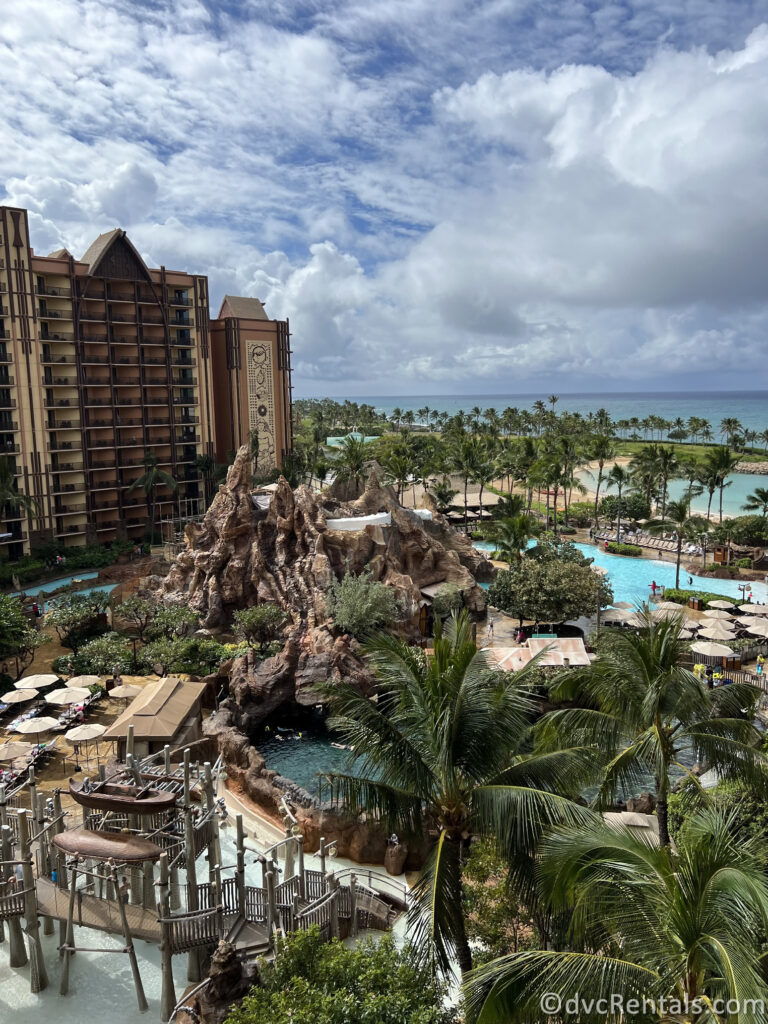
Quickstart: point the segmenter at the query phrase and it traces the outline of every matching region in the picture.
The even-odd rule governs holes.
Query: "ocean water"
[[[670,421],[679,417],[686,421],[692,416],[708,419],[718,441],[718,428],[722,419],[735,417],[747,428],[761,432],[768,429],[768,390],[735,392],[680,392],[586,393],[561,394],[556,405],[556,411],[580,412],[585,417],[601,408],[606,409],[614,421],[636,417],[641,420],[649,415],[657,415]],[[535,401],[542,400],[546,403],[549,395],[544,393],[520,394],[377,396],[348,396],[354,402],[371,404],[379,411],[390,414],[395,407],[416,412],[424,406],[453,415],[461,410],[468,413],[475,406],[482,409],[495,408],[500,414],[506,406],[531,410]]]

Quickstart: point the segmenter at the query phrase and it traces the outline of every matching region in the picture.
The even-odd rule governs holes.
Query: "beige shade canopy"
[[[768,622],[757,622],[753,625],[747,626],[747,632],[755,636],[764,637],[768,638]]]
[[[131,699],[137,696],[141,693],[141,687],[133,685],[125,684],[114,687],[108,691],[108,697],[118,699]]]
[[[3,695],[1,699],[3,703],[8,704],[22,703],[33,699],[39,695],[37,689],[20,689],[18,690],[13,690]]]
[[[687,630],[697,630],[701,628],[703,624],[701,621],[691,618],[685,618],[682,623],[683,628]]]
[[[601,621],[606,623],[613,622],[624,622],[632,617],[631,613],[621,609],[611,608],[600,613],[600,617]]]
[[[14,684],[16,688],[30,688],[41,689],[59,682],[59,676],[52,674],[37,674],[22,678]]]
[[[732,620],[734,616],[728,612],[719,608],[710,609],[704,611],[704,615],[707,619],[722,620]]]
[[[656,605],[657,610],[669,611],[682,613],[684,610],[684,606],[678,603],[669,601],[663,601]]]
[[[60,724],[58,720],[51,717],[39,716],[21,722],[14,726],[12,730],[23,734],[36,734],[60,728]]]
[[[743,615],[737,618],[736,620],[741,626],[746,627],[752,626],[758,624],[764,624],[766,620],[758,616]]]
[[[27,756],[33,748],[33,744],[27,743],[20,741],[8,741],[0,745],[0,761],[11,761],[17,758]]]
[[[733,603],[723,599],[724,600],[715,600],[709,602],[709,608],[721,609],[722,610],[731,610],[735,608],[735,606]]]
[[[679,635],[680,639],[687,640],[691,639],[694,635],[693,631],[686,629],[681,629]]]
[[[97,739],[103,735],[106,731],[106,726],[95,723],[86,723],[69,730],[65,734],[65,738],[69,741],[82,742]]]
[[[612,607],[616,609],[631,609],[635,607],[631,602],[621,601],[619,602],[614,602]]]
[[[746,603],[739,606],[739,609],[743,612],[753,615],[768,615],[768,605]]]
[[[77,688],[65,688],[67,687],[50,692],[45,698],[46,702],[57,705],[68,705],[81,703],[91,695],[88,690]]]
[[[703,642],[697,641],[691,645],[691,651],[704,656],[719,657],[732,655],[733,651],[728,647],[720,643],[708,642]]]
[[[75,687],[78,688],[87,688],[96,685],[102,685],[102,681],[100,677],[95,675],[78,675],[80,676],[75,676],[66,681],[64,685],[69,688]]]
[[[700,630],[699,635],[704,638],[717,641],[720,640],[731,641],[736,639],[735,634],[731,631],[714,624],[712,627]]]

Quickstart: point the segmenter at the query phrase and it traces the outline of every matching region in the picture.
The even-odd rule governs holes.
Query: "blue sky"
[[[36,251],[65,246],[79,256],[99,231],[122,225],[149,262],[209,274],[214,304],[226,292],[259,295],[272,316],[291,318],[296,394],[422,394],[758,387],[767,352],[768,161],[768,0],[650,0],[608,3],[544,0],[250,0],[239,3],[109,0],[0,0],[0,201],[28,207]]]

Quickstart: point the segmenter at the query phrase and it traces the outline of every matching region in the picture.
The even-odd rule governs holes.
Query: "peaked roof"
[[[219,319],[230,317],[257,320],[269,320],[268,316],[260,299],[253,297],[233,296],[225,295],[219,313]]]
[[[69,258],[71,255],[69,251],[65,248],[61,248],[53,251],[48,254],[48,258]]]
[[[83,255],[81,262],[88,264],[90,275],[96,274],[100,265],[112,247],[118,243],[128,250],[135,260],[139,270],[147,280],[151,279],[149,272],[141,256],[130,241],[124,229],[116,228],[110,231],[100,234],[91,244]]]
[[[127,737],[129,725],[133,725],[136,738],[145,738],[170,740],[199,703],[206,685],[182,681],[168,676],[145,686],[127,709],[117,718],[104,735],[109,738]]]

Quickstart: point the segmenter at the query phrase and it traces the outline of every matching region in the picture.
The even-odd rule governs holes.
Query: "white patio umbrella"
[[[8,741],[0,745],[0,761],[11,761],[17,758],[26,756],[33,748],[33,744],[20,741]]]
[[[37,674],[22,678],[14,684],[16,688],[28,688],[41,689],[59,682],[59,676],[52,674]]]
[[[688,640],[693,638],[694,634],[691,630],[685,629],[681,629],[679,633],[679,638],[684,640]]]
[[[69,688],[74,687],[83,688],[87,688],[91,686],[98,685],[102,683],[101,677],[94,675],[78,675],[80,676],[75,676],[66,681],[64,685]]]
[[[112,690],[108,691],[108,697],[116,699],[131,699],[139,695],[141,691],[141,687],[123,684],[113,688]]]
[[[14,726],[12,731],[28,735],[36,734],[39,738],[40,733],[51,731],[60,727],[58,720],[51,717],[39,716],[22,721]]]
[[[714,608],[724,610],[731,610],[735,608],[735,606],[733,603],[726,600],[715,600],[709,602],[709,608]]]
[[[635,607],[631,602],[621,601],[619,602],[614,602],[612,607],[615,609],[631,609]]]
[[[768,621],[759,621],[747,628],[747,632],[751,635],[766,638],[768,638]]]
[[[699,636],[711,640],[717,641],[719,640],[732,641],[736,639],[735,634],[731,631],[725,629],[718,625],[713,624],[713,626],[699,631]]]
[[[763,616],[768,615],[768,605],[746,603],[739,606],[740,611],[753,615],[761,615]]]
[[[616,622],[624,622],[633,616],[630,613],[624,609],[610,608],[600,613],[600,620],[605,623]]]
[[[747,627],[758,624],[763,624],[767,621],[762,617],[756,616],[742,615],[735,620],[742,626]]]
[[[701,628],[704,624],[702,621],[691,618],[685,618],[682,623],[683,628],[687,630],[697,630]]]
[[[669,601],[661,601],[656,607],[656,611],[665,611],[681,613],[685,610],[685,606],[681,605],[681,604]]]
[[[88,744],[90,740],[98,740],[106,731],[106,726],[95,723],[85,723],[69,730],[65,734],[65,738],[72,743],[86,742],[86,762],[88,759]]]
[[[11,691],[5,694],[0,699],[7,704],[11,704],[22,703],[33,699],[39,695],[37,690],[33,689],[21,689]]]
[[[46,702],[57,705],[68,705],[81,703],[90,696],[89,691],[85,689],[65,687],[51,692],[45,696]]]
[[[691,645],[691,651],[704,656],[719,657],[732,655],[732,649],[720,643],[697,641]]]
[[[722,620],[731,620],[735,617],[728,612],[718,608],[712,609],[710,608],[705,610],[703,614],[707,619]]]

